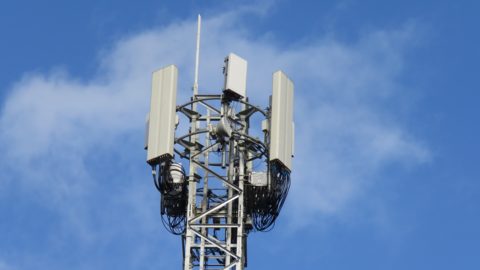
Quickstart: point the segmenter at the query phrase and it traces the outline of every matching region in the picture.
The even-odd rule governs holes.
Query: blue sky
[[[474,1],[286,1],[85,1],[70,3],[63,1],[9,1],[0,5],[0,208],[0,270],[35,269],[180,269],[182,261],[181,240],[164,230],[159,215],[159,195],[152,182],[143,147],[144,121],[149,105],[151,72],[173,63],[179,67],[179,102],[190,100],[195,52],[196,15],[200,12],[203,18],[200,58],[199,92],[218,93],[223,82],[221,71],[224,57],[232,52],[248,61],[247,92],[251,101],[264,107],[271,92],[271,73],[281,69],[295,82],[296,156],[293,161],[291,191],[275,229],[268,233],[251,233],[248,241],[249,269],[480,269],[480,142],[478,103],[480,48],[478,3]]]

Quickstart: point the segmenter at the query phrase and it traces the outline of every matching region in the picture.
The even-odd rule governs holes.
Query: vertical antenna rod
[[[194,94],[194,96],[198,94],[198,72],[199,54],[200,36],[201,21],[201,17],[199,13],[198,17],[197,34],[196,57],[195,72],[195,79],[193,88]]]

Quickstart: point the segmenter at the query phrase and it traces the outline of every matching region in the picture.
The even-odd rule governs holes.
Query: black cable
[[[271,188],[265,187],[252,187],[249,195],[253,197],[253,204],[251,207],[252,224],[257,231],[266,232],[272,230],[275,224],[275,221],[279,214],[287,197],[291,182],[290,175],[285,167],[279,163],[271,164],[270,169]]]
[[[165,158],[160,161],[157,174],[156,166],[152,166],[155,186],[161,195],[160,206],[160,212],[163,225],[171,234],[179,235],[185,232],[186,224],[187,187],[186,182],[180,183],[174,183],[170,171],[170,167],[173,161],[169,158]],[[184,169],[182,168],[183,175],[185,175]]]

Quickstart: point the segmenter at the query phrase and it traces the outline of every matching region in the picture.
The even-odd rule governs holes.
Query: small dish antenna
[[[225,116],[221,118],[217,125],[216,130],[216,134],[225,137],[230,138],[232,133],[231,128]]]

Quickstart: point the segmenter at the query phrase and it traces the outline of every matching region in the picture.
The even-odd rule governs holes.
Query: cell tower
[[[247,61],[232,53],[225,58],[224,75],[224,86],[220,95],[203,95],[198,93],[198,68],[201,16],[198,20],[195,78],[192,100],[176,106],[178,68],[171,65],[153,72],[150,109],[146,122],[145,147],[147,151],[147,163],[151,166],[155,185],[161,195],[161,213],[162,221],[167,230],[176,235],[181,235],[183,247],[183,269],[244,269],[247,265],[247,235],[253,231],[268,231],[272,229],[286,199],[290,185],[291,162],[294,152],[293,94],[295,84],[281,71],[273,72],[273,85],[268,108],[263,109],[248,102],[246,91]],[[249,135],[250,117],[254,114],[260,114],[265,118],[260,125],[264,135],[263,140]],[[183,113],[190,121],[191,125],[188,134],[174,134],[180,119],[176,113]],[[264,171],[255,171],[254,163],[264,162]],[[188,174],[181,163],[182,159],[189,162]],[[240,103],[242,109],[236,114],[236,108]]]

